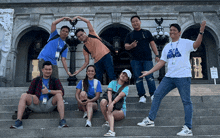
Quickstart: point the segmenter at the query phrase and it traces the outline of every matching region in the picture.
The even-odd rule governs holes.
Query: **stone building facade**
[[[169,32],[169,25],[172,23],[177,23],[181,25],[182,29],[182,37],[194,40],[199,32],[199,25],[203,20],[207,20],[207,26],[204,34],[204,38],[202,44],[197,52],[192,53],[190,58],[192,65],[192,83],[213,83],[211,76],[210,68],[214,66],[218,68],[218,74],[220,74],[220,7],[220,0],[116,0],[88,0],[77,0],[73,1],[65,0],[18,0],[1,0],[0,5],[0,48],[1,52],[0,61],[0,86],[28,86],[32,78],[33,64],[40,51],[47,42],[49,35],[52,22],[58,18],[65,16],[72,17],[79,15],[90,20],[97,34],[106,39],[115,46],[119,46],[119,54],[114,59],[115,68],[116,72],[120,72],[124,68],[130,68],[129,63],[129,52],[124,50],[124,39],[127,33],[133,30],[129,19],[133,15],[139,15],[141,18],[142,28],[150,30],[152,33],[156,31],[157,23],[155,22],[155,18],[164,18],[162,25],[165,32]],[[75,53],[75,59],[76,70],[80,68],[84,62],[82,51],[83,44],[79,44]],[[60,79],[64,85],[67,85],[67,79],[68,77],[60,61],[58,63]],[[89,33],[85,23],[80,21],[76,24],[76,28],[84,28],[87,33]],[[71,26],[66,20],[57,25],[58,33],[61,26],[66,25]],[[82,79],[85,75],[85,70],[76,76],[78,80]],[[67,63],[70,64],[70,53],[68,53]],[[159,72],[154,73],[155,79],[159,77]],[[217,79],[217,83],[220,83],[220,79]],[[89,63],[93,64],[92,58]]]

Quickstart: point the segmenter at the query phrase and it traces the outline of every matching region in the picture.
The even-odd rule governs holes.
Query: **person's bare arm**
[[[73,73],[73,75],[77,75],[79,73],[84,69],[86,68],[89,63],[89,54],[87,52],[83,52],[83,53],[85,60],[85,61],[81,68]]]
[[[142,75],[138,78],[141,78],[145,76],[149,75],[156,71],[160,69],[164,66],[166,62],[162,60],[161,60],[149,71],[142,71]]]
[[[158,52],[158,50],[154,41],[151,41],[150,44],[151,48],[153,51],[155,55],[159,55]],[[155,61],[158,62],[159,62],[160,58],[159,60],[159,57],[155,57]]]
[[[67,63],[66,62],[66,58],[64,57],[62,57],[61,60],[64,68],[66,72],[69,76],[73,76],[68,70]]]
[[[76,18],[77,18],[85,22],[86,23],[89,30],[89,32],[94,32],[94,29],[90,21],[87,19],[80,16],[76,16]],[[74,20],[75,18],[75,17],[73,18]]]
[[[59,93],[63,96],[63,92],[60,90],[50,90],[50,94],[51,94],[55,95]],[[41,90],[42,94],[49,94],[49,90],[46,88],[45,88]]]
[[[197,38],[193,45],[194,49],[197,49],[201,44],[203,36],[203,34],[198,34]],[[200,32],[203,33],[204,33],[205,28],[206,24],[206,21],[204,21],[201,23]]]
[[[138,41],[135,40],[135,41],[130,44],[129,43],[125,43],[125,49],[128,50],[129,50],[136,47],[138,42]]]
[[[52,22],[51,29],[51,33],[53,33],[56,29],[56,25],[62,21],[65,20],[70,21],[72,19],[69,17],[63,17],[61,18],[60,18]]]

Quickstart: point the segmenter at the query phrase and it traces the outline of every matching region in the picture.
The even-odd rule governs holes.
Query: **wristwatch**
[[[51,92],[48,88],[48,93],[50,93]]]
[[[205,33],[203,32],[198,33],[201,35],[202,35]]]
[[[159,58],[159,55],[157,55],[155,56]]]

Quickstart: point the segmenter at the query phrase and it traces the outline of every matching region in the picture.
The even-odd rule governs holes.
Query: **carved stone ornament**
[[[112,13],[112,22],[115,23],[120,23],[121,21],[121,13]]]
[[[0,9],[0,77],[5,77],[6,71],[6,66],[7,58],[11,48],[12,35],[13,19],[14,9]]]

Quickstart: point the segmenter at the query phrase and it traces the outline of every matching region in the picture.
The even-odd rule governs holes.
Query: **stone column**
[[[2,84],[5,79],[6,75],[6,66],[7,58],[11,48],[12,36],[13,19],[14,9],[0,9],[0,87],[1,85],[2,87],[1,82]]]

